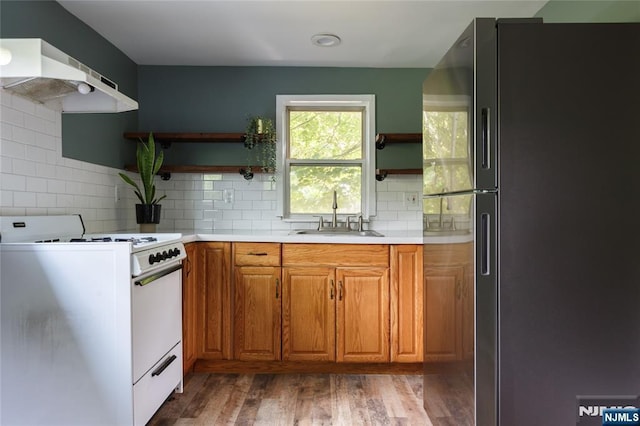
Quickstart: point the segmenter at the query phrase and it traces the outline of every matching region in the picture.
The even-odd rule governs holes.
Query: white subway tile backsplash
[[[36,132],[30,129],[25,128],[17,126],[15,126],[13,130],[13,141],[29,145],[36,145]]]
[[[30,116],[35,116],[36,112],[36,108],[37,104],[26,99],[16,96],[12,96],[10,100],[10,105],[12,109],[23,112]]]
[[[13,204],[13,191],[10,191],[0,190],[0,205],[5,206],[12,206]]]
[[[52,207],[56,207],[56,201],[57,199],[55,194],[40,193],[36,193],[36,201],[37,207],[46,208]]]
[[[0,173],[11,173],[13,172],[12,159],[4,156],[0,158]]]
[[[15,207],[38,207],[36,201],[36,193],[18,191],[14,193],[13,202]]]
[[[67,182],[63,180],[51,179],[47,179],[47,192],[51,194],[73,194],[80,193],[80,182]],[[77,186],[77,191],[66,191],[67,185]]]
[[[29,161],[18,159],[13,159],[13,173],[18,175],[31,176],[37,176],[36,169],[36,163]]]
[[[4,140],[3,138],[0,148],[0,154],[5,157],[16,158],[21,159],[25,158],[25,145],[21,143],[10,141],[12,140]]]
[[[34,177],[26,177],[26,191],[31,192],[47,192],[48,180],[46,179]]]
[[[44,149],[34,146],[26,146],[24,159],[32,161],[42,163],[46,163],[48,150]]]
[[[2,114],[0,118],[0,174],[0,215],[40,214],[81,214],[88,232],[106,232],[136,229],[134,207],[138,201],[131,187],[123,182],[118,175],[119,170],[62,157],[61,114],[48,108],[19,99],[0,90]],[[244,229],[249,230],[283,230],[305,227],[311,224],[285,222],[276,216],[276,196],[275,185],[268,176],[257,174],[253,180],[247,181],[238,173],[183,174],[174,173],[169,181],[157,180],[157,195],[168,195],[162,202],[162,218],[157,230],[166,231],[195,229],[202,230]],[[383,182],[376,182],[378,215],[368,224],[372,229],[393,230],[420,229],[422,224],[421,206],[405,206],[402,201],[404,192],[421,193],[421,175],[390,175]],[[115,186],[119,187],[120,201],[115,201]],[[223,190],[232,190],[233,195],[225,199]],[[139,178],[136,173],[128,173],[135,180]]]
[[[0,114],[3,123],[21,127],[25,126],[24,125],[24,113],[11,107],[7,106],[3,104],[0,108]]]
[[[25,127],[31,130],[41,133],[45,133],[47,130],[47,126],[49,123],[45,120],[39,117],[29,114],[24,114],[24,123]],[[34,141],[35,143],[35,136]]]
[[[26,191],[26,177],[14,174],[3,173],[2,177],[2,181],[0,183],[0,189],[7,190],[22,191]]]
[[[3,121],[4,122],[0,122],[0,139],[4,144],[4,141],[8,141],[12,140],[12,132],[13,126],[10,124]],[[1,152],[1,147],[0,150]]]

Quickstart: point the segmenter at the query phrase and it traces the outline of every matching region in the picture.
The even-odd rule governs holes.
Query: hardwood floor
[[[425,402],[427,412],[433,426],[474,426],[474,412],[473,408],[474,400],[472,375],[466,372],[459,372],[455,373],[426,374],[424,377],[423,391],[426,395]]]
[[[184,393],[171,396],[150,421],[148,426],[191,425],[376,425],[433,425],[423,408],[423,375],[381,374],[240,374],[190,373],[185,378]]]

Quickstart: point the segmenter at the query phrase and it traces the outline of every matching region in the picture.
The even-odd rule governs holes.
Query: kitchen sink
[[[470,229],[453,230],[449,229],[436,229],[432,230],[424,230],[423,233],[424,236],[454,236],[465,235],[470,234]]]
[[[338,236],[344,236],[383,237],[384,235],[372,230],[366,230],[360,231],[354,230],[327,228],[326,228],[320,230],[314,229],[293,230],[288,235],[315,235]]]

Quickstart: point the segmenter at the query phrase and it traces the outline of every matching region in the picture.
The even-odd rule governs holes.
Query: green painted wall
[[[240,132],[244,130],[247,116],[254,115],[274,116],[276,94],[333,93],[374,93],[377,100],[377,131],[390,133],[421,132],[421,84],[430,69],[309,68],[291,67],[180,67],[138,66],[119,50],[53,0],[32,1],[0,0],[0,37],[41,37],[65,52],[117,82],[123,92],[140,102],[140,111],[116,114],[63,114],[63,156],[119,168],[134,161],[135,144],[122,138],[122,132],[131,130],[225,132]],[[640,22],[640,1],[551,0],[535,15],[549,22]],[[175,145],[167,151],[167,164],[243,164],[247,152],[238,144],[186,144],[181,146]],[[421,168],[421,155],[419,145],[397,145],[378,152],[378,168]]]
[[[542,17],[544,21],[550,23],[573,22],[608,22],[612,23],[617,22],[640,22],[640,0],[573,0],[550,0],[536,15],[536,17]]]
[[[422,104],[421,85],[429,70],[423,69],[288,67],[205,67],[141,66],[138,73],[140,102],[139,131],[176,132],[243,132],[249,116],[262,115],[275,119],[275,103],[277,94],[376,94],[377,132],[399,133],[420,132]],[[247,151],[239,144],[174,144],[165,154],[165,164],[230,165],[242,165],[246,161]],[[379,151],[379,167],[390,167],[386,159],[396,164],[408,163],[397,167],[421,168],[421,151],[419,145],[414,144],[407,154],[406,150],[396,150],[402,158],[394,157],[394,149]]]
[[[4,38],[42,38],[64,52],[118,83],[120,91],[137,100],[137,65],[105,39],[53,0],[36,1],[24,1],[2,0],[0,4],[0,36]],[[137,120],[137,111],[114,114],[63,114],[62,125],[62,153],[64,157],[73,158],[97,164],[121,168],[124,163],[135,157],[135,146],[122,138],[122,132],[135,128]]]

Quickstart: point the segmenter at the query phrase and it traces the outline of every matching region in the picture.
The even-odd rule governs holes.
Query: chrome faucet
[[[338,209],[337,200],[337,191],[333,190],[333,203],[332,207],[333,211],[332,217],[332,221],[331,223],[333,228],[337,228],[337,207]]]
[[[443,203],[445,199],[446,197],[447,199],[447,207],[448,211],[450,209],[449,205],[449,201],[448,197],[442,196],[440,198],[439,220],[439,229],[442,230],[443,228]],[[445,186],[442,190],[442,193],[446,193],[448,190]]]

